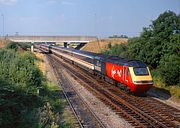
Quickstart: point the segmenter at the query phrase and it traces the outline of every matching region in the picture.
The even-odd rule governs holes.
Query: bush
[[[18,48],[18,43],[12,42],[8,42],[7,46],[5,47],[8,49],[14,49],[16,52]]]
[[[11,84],[13,84],[19,87],[26,88],[26,90],[36,91],[34,90],[36,89],[31,87],[37,87],[41,85],[42,77],[42,75],[40,71],[36,65],[34,64],[35,58],[33,55],[28,52],[20,53],[14,51],[6,50],[0,50],[0,62],[3,62],[1,63],[0,64],[0,78],[3,78],[7,80]]]
[[[175,85],[179,83],[180,83],[180,57],[174,54],[172,55],[166,55],[161,59],[159,68],[159,72],[162,79],[166,84],[167,85]]]

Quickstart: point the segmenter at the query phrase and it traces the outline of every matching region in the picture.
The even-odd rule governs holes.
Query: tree
[[[180,29],[180,20],[177,19],[179,18],[174,12],[170,11],[167,11],[162,14],[160,14],[160,15],[157,19],[152,22],[152,24],[149,29],[150,29],[151,35],[148,39],[151,43],[151,47],[155,48],[152,51],[152,59],[151,59],[153,63],[150,64],[154,64],[154,68],[156,68],[159,64],[160,59],[166,54],[168,53],[166,52],[165,52],[167,47],[164,46],[169,46],[170,41],[171,37],[171,36],[175,34],[174,32],[179,32],[176,30]],[[152,60],[153,58],[155,61],[155,62]],[[175,42],[173,43],[177,43],[179,42]]]
[[[178,56],[174,54],[170,55],[166,55],[161,59],[160,63],[159,72],[163,81],[167,84],[165,85],[175,85],[179,83],[180,83],[180,56]]]
[[[180,24],[180,15],[176,15],[174,12],[170,11],[167,11],[162,14],[155,20],[152,23],[149,27],[143,28],[143,31],[140,36],[141,37],[130,39],[128,46],[129,48],[129,55],[132,55],[131,58],[135,58],[143,60],[146,63],[154,68],[157,68],[162,57],[169,52],[171,52],[171,48],[169,48],[173,45],[176,45],[180,43],[178,39],[180,35],[179,36]],[[174,38],[174,42],[173,40]]]

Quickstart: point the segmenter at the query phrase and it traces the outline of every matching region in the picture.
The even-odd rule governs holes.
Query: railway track
[[[69,63],[57,60],[57,64],[58,64],[62,65],[68,72],[73,77],[90,91],[93,93],[100,99],[114,110],[115,110],[117,114],[124,118],[135,127],[139,127],[162,128],[168,128],[172,127],[173,128],[180,127],[180,111],[161,102],[150,97],[138,97],[128,94],[120,89],[105,82],[100,79],[95,78],[93,75],[90,75],[76,67],[71,66]],[[50,56],[53,57],[55,56]]]
[[[61,85],[63,92],[64,96],[66,99],[76,119],[78,123],[79,124],[74,124],[73,128],[74,127],[78,127],[82,128],[86,127],[91,128],[95,127],[100,128],[105,128],[105,126],[104,125],[96,115],[84,101],[82,97],[76,93],[76,90],[70,85],[74,84],[66,78],[65,77],[63,74],[63,68],[62,66],[58,64],[57,60],[52,57],[47,55],[47,57],[54,72],[58,80],[59,85]]]

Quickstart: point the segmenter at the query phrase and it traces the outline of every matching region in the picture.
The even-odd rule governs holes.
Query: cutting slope
[[[82,46],[81,50],[93,52],[98,53],[102,52],[101,51],[101,50],[106,49],[108,49],[108,45],[111,44],[112,46],[116,44],[118,44],[127,43],[128,41],[128,39],[124,38],[118,38],[116,39],[104,39],[91,42],[90,42],[83,47]]]

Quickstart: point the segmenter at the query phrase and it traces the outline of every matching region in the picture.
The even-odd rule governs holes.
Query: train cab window
[[[149,75],[147,68],[134,68],[134,71],[135,75],[139,76],[144,75]]]
[[[127,76],[131,75],[130,74],[129,68],[127,71]]]

